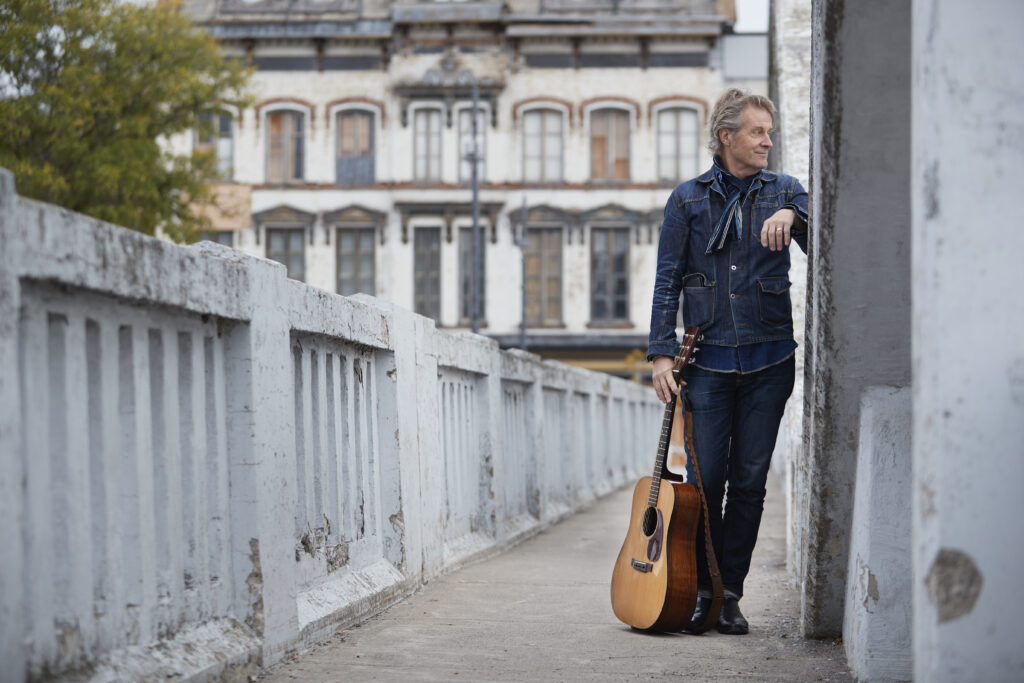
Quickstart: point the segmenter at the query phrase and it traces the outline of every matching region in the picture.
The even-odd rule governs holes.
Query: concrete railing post
[[[22,642],[27,621],[23,553],[14,550],[21,547],[22,531],[29,522],[24,516],[23,471],[21,459],[18,455],[21,434],[18,359],[19,281],[14,267],[20,246],[15,219],[17,197],[13,173],[0,167],[0,454],[0,547],[6,550],[0,554],[0,658],[6,671],[14,675],[14,680],[22,680],[19,673],[25,669],[25,655]]]

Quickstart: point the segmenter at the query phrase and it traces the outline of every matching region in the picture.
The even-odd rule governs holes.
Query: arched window
[[[437,182],[441,180],[441,160],[442,156],[441,147],[442,131],[441,108],[420,108],[415,111],[414,120],[414,178],[418,181],[424,181]]]
[[[630,159],[630,124],[629,113],[621,109],[605,108],[592,111],[590,132],[591,150],[591,179],[596,180],[628,180]]]
[[[205,112],[199,116],[201,127],[196,133],[195,146],[196,150],[208,150],[214,153],[216,161],[217,179],[223,181],[231,181],[233,177],[233,136],[234,123],[230,114],[222,113]]]
[[[359,109],[348,109],[336,112],[336,183],[341,184],[369,184],[375,181],[375,161],[374,116],[372,112]]]
[[[267,141],[266,148],[266,183],[288,183],[302,181],[304,177],[304,156],[305,116],[303,112],[291,110],[278,110],[267,113],[266,118],[267,123],[266,128]]]
[[[460,145],[459,150],[460,163],[459,180],[463,182],[470,182],[472,174],[472,167],[469,157],[473,147],[472,118],[472,107],[465,107],[458,110],[459,141]],[[488,116],[486,107],[478,107],[476,140],[478,164],[477,166],[478,180],[482,182],[484,177],[487,141],[487,124]]]
[[[699,114],[693,109],[681,107],[660,109],[657,116],[657,135],[658,179],[679,183],[690,179],[698,175],[699,143]]]
[[[533,109],[525,113],[523,117],[524,144],[523,151],[524,182],[560,182],[563,178],[564,117],[562,112],[555,109]]]

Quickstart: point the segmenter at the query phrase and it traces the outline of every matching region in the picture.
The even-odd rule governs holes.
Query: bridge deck
[[[362,626],[339,633],[330,642],[263,672],[262,681],[414,680],[527,681],[666,679],[788,681],[851,681],[841,643],[802,640],[798,631],[799,597],[785,570],[784,495],[775,481],[770,481],[760,539],[741,606],[751,625],[751,634],[740,637],[711,633],[696,637],[677,634],[651,636],[628,630],[611,613],[609,597],[610,571],[622,541],[632,492],[620,490],[567,521],[505,553],[435,580],[415,595]]]

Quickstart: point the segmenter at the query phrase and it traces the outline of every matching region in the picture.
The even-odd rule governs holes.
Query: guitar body
[[[613,612],[619,620],[637,629],[656,631],[678,631],[690,621],[696,605],[697,584],[696,541],[701,502],[698,491],[694,485],[661,480],[655,507],[649,506],[652,477],[644,477],[637,484],[634,491],[629,527],[613,571],[611,590]],[[645,516],[649,527],[653,527],[652,533],[645,533]]]

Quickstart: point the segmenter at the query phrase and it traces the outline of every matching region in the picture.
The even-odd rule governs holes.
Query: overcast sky
[[[733,29],[738,32],[754,32],[763,33],[768,31],[769,0],[736,0],[737,22]]]

